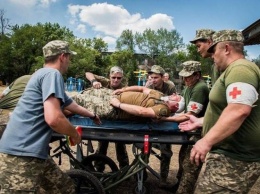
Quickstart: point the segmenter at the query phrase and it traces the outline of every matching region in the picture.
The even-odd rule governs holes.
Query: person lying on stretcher
[[[165,118],[170,116],[177,111],[178,112],[182,111],[184,106],[183,97],[173,94],[170,96],[164,96],[161,92],[154,90],[141,86],[132,86],[119,89],[114,91],[106,88],[102,88],[98,90],[93,88],[85,90],[82,94],[78,94],[72,97],[76,102],[89,110],[93,110],[100,118],[110,119],[125,120],[135,120],[140,117],[149,118],[160,120],[164,120]]]

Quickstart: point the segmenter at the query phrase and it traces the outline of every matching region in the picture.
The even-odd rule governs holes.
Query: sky
[[[71,30],[76,37],[83,38],[101,38],[108,43],[109,50],[113,51],[115,47],[115,42],[123,30],[128,29],[134,32],[142,32],[148,28],[155,30],[162,28],[169,30],[176,30],[181,36],[185,44],[188,44],[195,36],[197,29],[208,28],[215,30],[230,29],[242,30],[260,18],[260,14],[259,10],[260,4],[259,0],[188,0],[109,0],[105,1],[97,0],[0,0],[0,8],[5,11],[5,18],[8,18],[11,25],[19,24],[17,25],[29,24],[33,25],[37,23],[58,23],[61,27],[65,27]],[[245,46],[250,59],[256,59],[260,54],[260,45]]]

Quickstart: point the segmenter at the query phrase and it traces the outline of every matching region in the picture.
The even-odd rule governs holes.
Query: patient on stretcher
[[[159,120],[170,116],[180,109],[181,104],[183,104],[183,99],[181,96],[174,94],[170,96],[165,96],[158,91],[150,89],[145,87],[139,86],[132,86],[113,91],[106,88],[97,89],[91,88],[84,90],[81,94],[77,94],[71,97],[80,105],[87,108],[88,110],[96,113],[99,117],[103,119],[116,120],[135,120],[138,118],[143,117],[149,119],[157,119]]]

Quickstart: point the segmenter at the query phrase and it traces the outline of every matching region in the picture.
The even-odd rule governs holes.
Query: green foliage
[[[131,30],[127,29],[128,30],[124,30],[121,34],[119,38],[117,39],[116,44],[116,49],[121,50],[129,50],[133,52],[135,51],[135,43],[133,32]]]
[[[260,54],[257,58],[252,60],[255,64],[256,63],[257,66],[260,67]]]
[[[210,74],[211,69],[213,62],[211,59],[206,59],[202,58],[193,44],[184,45],[183,40],[179,33],[175,30],[168,31],[167,29],[161,28],[157,30],[147,29],[143,32],[134,34],[130,29],[124,30],[116,42],[116,47],[117,51],[113,53],[108,52],[108,44],[100,38],[86,39],[80,39],[74,36],[72,31],[55,23],[38,23],[34,25],[25,24],[21,26],[15,25],[8,29],[8,33],[4,33],[0,34],[0,80],[10,83],[16,78],[25,74],[31,74],[36,70],[43,67],[44,61],[42,48],[47,42],[58,39],[68,41],[72,50],[76,51],[77,55],[72,57],[70,68],[64,78],[71,77],[76,77],[85,78],[85,72],[90,72],[107,77],[110,68],[116,65],[122,67],[127,81],[129,85],[137,85],[137,78],[134,72],[142,65],[146,66],[156,64],[161,66],[170,74],[171,78],[179,78],[178,73],[182,68],[180,64],[188,60],[193,60],[200,61],[202,65],[202,74],[206,75]],[[259,67],[260,63],[260,56],[253,60]],[[141,52],[143,54],[137,54]]]
[[[113,53],[110,58],[111,58],[111,65],[107,71],[113,66],[118,66],[122,68],[124,72],[124,75],[126,79],[125,81],[129,84],[127,85],[136,85],[137,81],[137,79],[134,74],[134,72],[137,68],[137,64],[133,52],[129,50],[121,50],[123,51],[118,51]]]
[[[34,72],[34,70],[41,68],[43,66],[42,47],[48,42],[52,40],[59,39],[70,41],[75,38],[72,32],[65,28],[60,27],[59,24],[50,24],[52,23],[41,24],[39,23],[34,26],[27,24],[20,26],[16,25],[11,28],[10,36],[2,38],[1,37],[0,54],[1,67],[1,79],[5,80],[9,83],[18,77],[26,74],[30,74]]]
[[[183,47],[183,41],[179,34],[176,30],[169,31],[163,28],[161,28],[156,31],[150,29],[146,29],[143,33],[136,33],[135,36],[135,40],[137,47],[138,45],[139,50],[147,54],[150,58],[155,59],[156,56],[161,55],[167,56],[174,52],[177,52],[177,50]]]

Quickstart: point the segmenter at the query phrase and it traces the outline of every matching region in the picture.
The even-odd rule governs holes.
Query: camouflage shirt
[[[102,84],[103,87],[114,90],[123,88],[124,86],[125,88],[125,85],[121,83],[120,84],[118,87],[112,87],[110,84],[110,80],[107,78],[102,76],[96,75],[94,74],[95,79]]]

